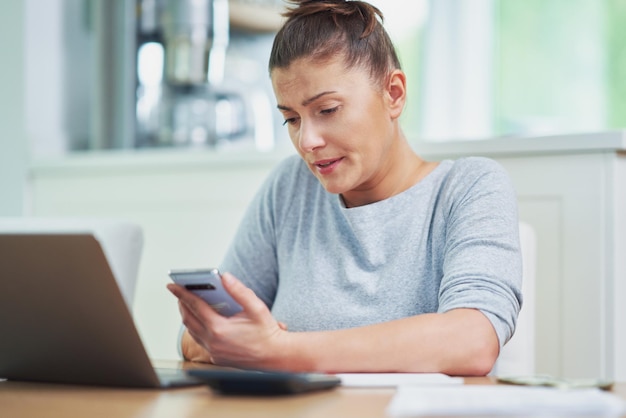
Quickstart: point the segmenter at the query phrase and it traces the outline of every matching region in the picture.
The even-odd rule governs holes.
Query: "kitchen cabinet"
[[[535,314],[536,367],[538,372],[570,377],[602,377],[626,379],[626,360],[623,355],[626,350],[626,239],[626,138],[624,131],[533,138],[435,143],[416,145],[417,151],[431,159],[456,158],[469,155],[483,155],[499,161],[511,175],[518,197],[520,219],[533,227],[537,237],[536,253]]]

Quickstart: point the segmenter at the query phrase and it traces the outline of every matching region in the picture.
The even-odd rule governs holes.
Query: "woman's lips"
[[[319,160],[313,163],[317,170],[319,174],[326,175],[332,173],[335,169],[340,163],[344,159],[342,158],[331,159]]]

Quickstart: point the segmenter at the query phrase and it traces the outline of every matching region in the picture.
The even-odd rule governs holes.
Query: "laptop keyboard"
[[[155,371],[161,382],[161,385],[165,387],[188,386],[193,385],[197,385],[202,383],[200,380],[190,376],[182,369],[174,368],[155,368]]]

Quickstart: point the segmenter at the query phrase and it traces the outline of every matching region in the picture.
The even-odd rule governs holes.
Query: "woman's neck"
[[[403,192],[419,182],[431,172],[438,164],[434,162],[428,162],[419,157],[403,137],[390,153],[385,165],[381,169],[379,173],[379,179],[366,189],[352,191],[341,195],[345,206],[349,208],[366,205],[386,199]]]

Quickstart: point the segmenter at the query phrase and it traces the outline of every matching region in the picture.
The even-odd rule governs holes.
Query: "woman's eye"
[[[325,109],[320,112],[321,113],[325,115],[331,114],[337,111],[339,107],[338,106],[333,108],[327,109]]]
[[[292,118],[288,118],[284,120],[283,125],[283,126],[287,124],[292,124],[296,123],[296,122],[298,118],[294,117]]]

